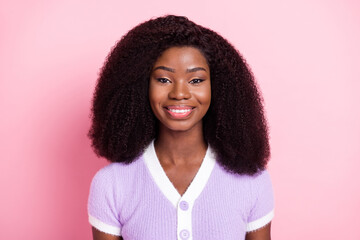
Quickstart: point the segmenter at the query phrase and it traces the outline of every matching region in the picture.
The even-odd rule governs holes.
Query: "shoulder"
[[[221,165],[217,163],[216,165],[217,165],[216,169],[218,169],[217,174],[221,175],[221,178],[231,182],[237,185],[240,184],[246,186],[256,187],[260,186],[269,185],[271,186],[271,180],[269,172],[265,169],[266,170],[261,170],[254,174],[255,175],[241,174],[233,173],[226,170]]]
[[[143,175],[141,169],[143,165],[142,156],[130,164],[118,163],[111,163],[97,171],[92,180],[89,193],[88,202],[88,208],[89,220],[92,225],[98,229],[111,234],[119,235],[121,230],[120,214],[123,209],[124,202],[127,198],[128,194],[131,190],[133,183]]]
[[[257,173],[253,175],[245,175],[231,174],[233,179],[237,186],[243,186],[248,192],[247,196],[250,198],[251,202],[255,202],[265,196],[266,196],[268,203],[273,202],[272,197],[273,197],[273,193],[272,184],[269,172],[266,170],[262,170]]]
[[[135,160],[131,163],[128,164],[119,162],[113,162],[98,170],[94,176],[94,180],[103,180],[112,179],[120,177],[124,175],[129,175],[135,173],[141,168],[143,157],[142,155]]]
[[[274,216],[274,198],[271,180],[269,172],[265,170],[260,171],[253,175],[241,175],[228,172],[222,168],[222,169],[216,179],[221,179],[222,183],[231,193],[231,197],[243,207],[242,211],[244,214],[244,220],[246,223],[246,231],[249,232],[254,231],[263,227],[270,223]]]
[[[252,176],[248,176],[249,180],[253,185],[255,187],[264,186],[270,185],[269,187],[271,187],[271,181],[270,175],[268,171],[266,170],[262,170]]]
[[[263,170],[254,175],[249,177],[252,191],[254,197],[257,199],[261,198],[263,196],[267,196],[268,200],[268,201],[273,202],[272,197],[273,199],[273,193],[272,184],[269,172],[267,170]]]
[[[265,170],[258,173],[251,177],[251,200],[252,204],[249,216],[248,217],[247,230],[248,232],[256,230],[261,228],[270,223],[274,216],[274,198],[272,185],[269,172]]]
[[[127,183],[133,179],[138,178],[142,171],[141,170],[144,165],[141,155],[133,162],[129,164],[115,162],[111,163],[97,171],[92,180],[90,188],[90,192],[96,189],[105,192],[113,191],[113,190],[126,187]]]

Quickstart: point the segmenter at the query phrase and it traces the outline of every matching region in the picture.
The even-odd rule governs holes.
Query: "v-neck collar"
[[[191,203],[195,201],[201,193],[207,183],[213,169],[215,165],[215,155],[211,149],[209,145],[204,158],[200,167],[194,178],[185,192],[182,196],[178,192],[167,176],[159,161],[156,154],[153,140],[145,150],[143,155],[145,163],[154,181],[166,198],[176,207],[181,199],[183,199]]]

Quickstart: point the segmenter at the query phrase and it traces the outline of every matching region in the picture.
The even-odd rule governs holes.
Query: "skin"
[[[210,106],[211,98],[210,70],[206,60],[198,49],[190,47],[174,47],[165,51],[158,59],[155,63],[150,79],[149,90],[149,99],[152,110],[159,121],[159,132],[157,140],[155,142],[155,149],[160,162],[168,177],[180,194],[183,195],[192,180],[196,174],[206,153],[207,145],[203,138],[202,119]],[[192,108],[192,112],[186,118],[174,119],[167,111],[167,107],[186,106]]]
[[[270,223],[259,229],[251,232],[248,232],[246,235],[245,240],[271,240],[271,233],[270,235],[271,229],[271,221]]]
[[[107,234],[96,229],[97,228],[92,227],[92,230],[93,240],[123,240],[123,238],[118,236],[110,235],[112,234]]]
[[[205,58],[198,49],[191,47],[173,47],[166,50],[157,60],[154,65],[149,82],[149,100],[152,110],[159,121],[159,131],[158,136],[155,142],[155,150],[160,163],[169,179],[180,194],[183,195],[198,171],[207,150],[207,144],[204,139],[203,134],[203,124],[202,120],[209,108],[211,100],[211,91],[210,70]],[[258,230],[251,232],[246,235],[246,240],[270,240],[270,223],[264,227]],[[123,238],[103,233],[93,228],[93,240],[118,240]],[[192,109],[185,117],[174,116],[168,109],[180,108]]]

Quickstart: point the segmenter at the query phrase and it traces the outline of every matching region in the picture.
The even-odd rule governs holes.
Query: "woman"
[[[94,239],[141,239],[270,239],[270,223],[273,217],[273,198],[270,177],[265,169],[269,156],[268,133],[261,98],[252,74],[242,57],[227,41],[216,33],[190,21],[186,17],[166,16],[142,23],[127,33],[117,44],[108,57],[99,78],[93,100],[92,126],[89,135],[96,153],[112,162],[96,174],[91,185],[88,208]]]

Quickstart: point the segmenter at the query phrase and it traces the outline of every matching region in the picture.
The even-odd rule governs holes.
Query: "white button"
[[[188,230],[185,229],[181,231],[180,234],[180,238],[184,240],[188,239],[190,236],[190,234]]]

